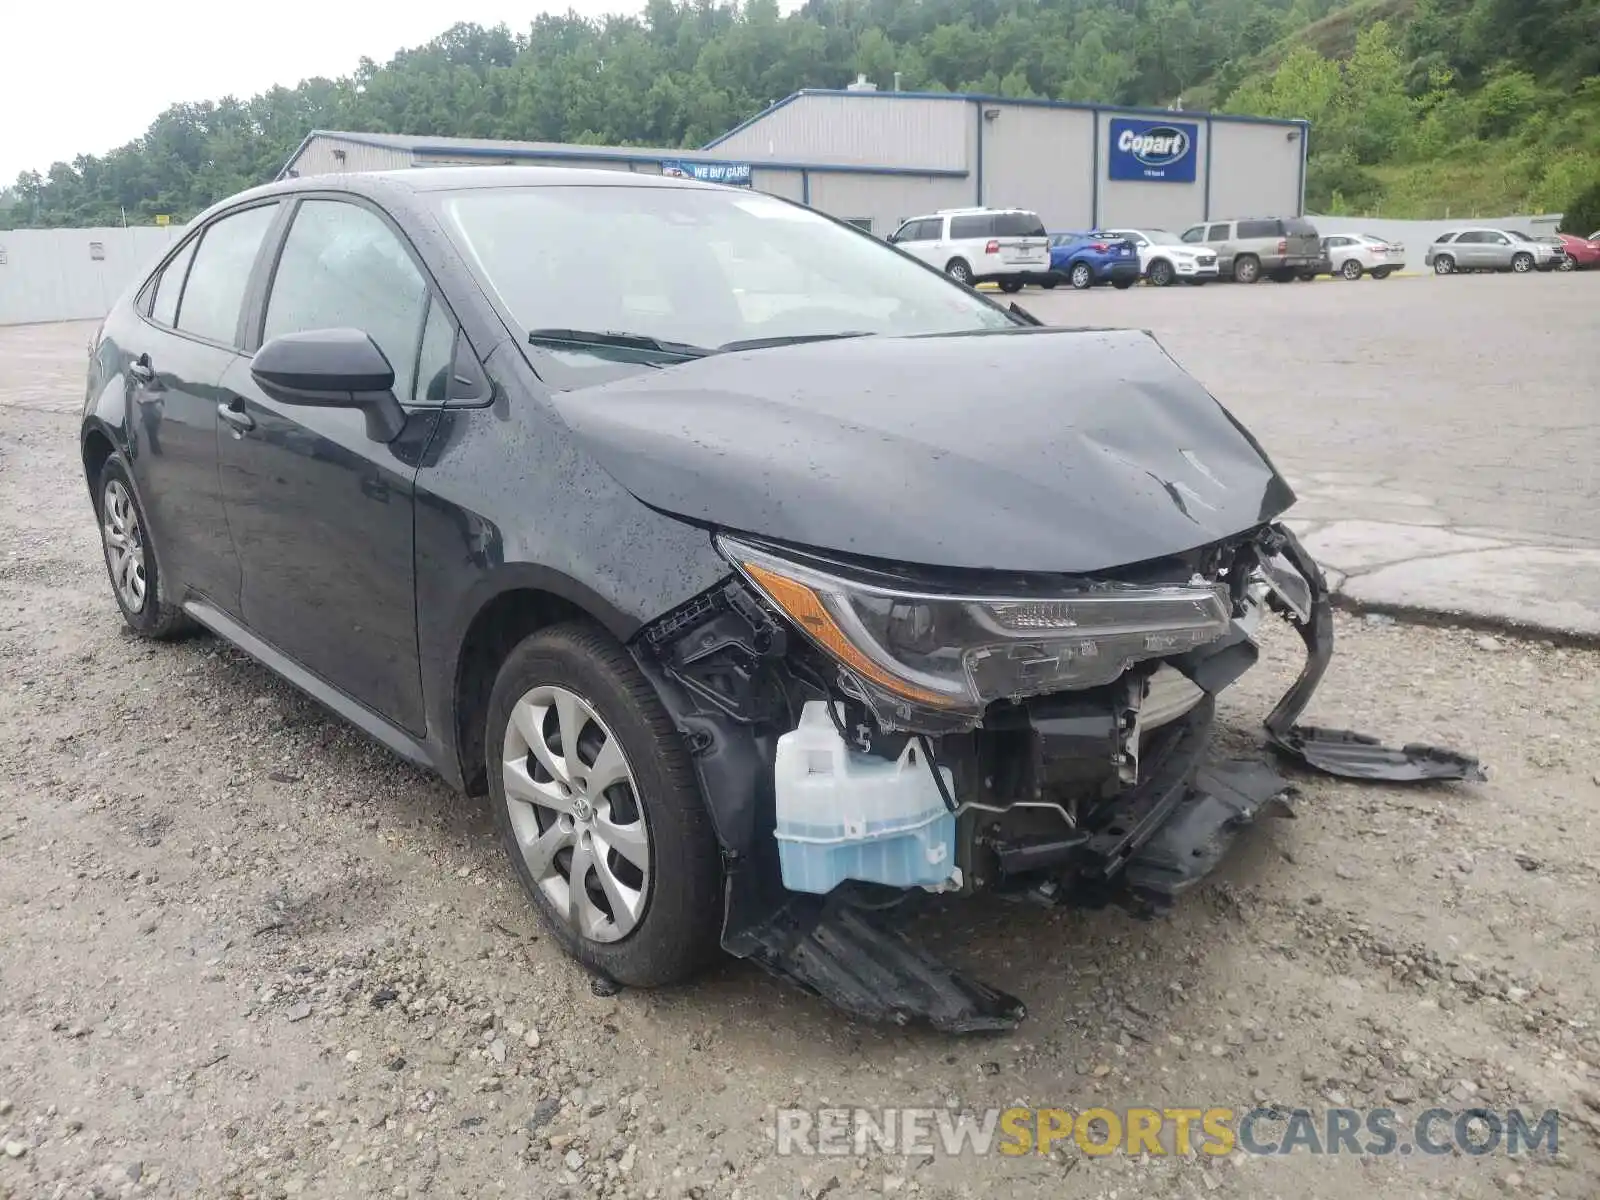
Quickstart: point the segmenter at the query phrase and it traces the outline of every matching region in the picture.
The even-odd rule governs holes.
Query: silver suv
[[[1182,242],[1208,247],[1217,253],[1220,276],[1253,285],[1264,275],[1278,282],[1295,280],[1302,271],[1316,268],[1321,258],[1321,239],[1315,227],[1303,218],[1252,218],[1203,223],[1191,227],[1182,234]]]
[[[1463,271],[1487,270],[1523,273],[1558,268],[1565,257],[1564,247],[1537,241],[1521,231],[1492,228],[1474,228],[1443,233],[1426,249],[1424,261],[1440,276]]]

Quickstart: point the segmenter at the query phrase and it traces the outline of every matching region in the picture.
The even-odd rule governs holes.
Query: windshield
[[[447,229],[482,281],[524,333],[553,330],[626,335],[705,351],[747,342],[771,343],[843,334],[917,335],[1004,329],[1019,324],[1007,312],[860,231],[763,194],[733,189],[582,184],[471,190],[439,195]],[[579,375],[563,382],[575,386],[616,371],[616,353],[582,339],[538,339],[540,351]]]
[[[1166,230],[1147,230],[1144,235],[1151,244],[1168,245],[1183,245],[1182,239]]]
[[[1519,241],[1530,242],[1534,240],[1526,233],[1516,230],[1507,230],[1506,232],[1512,238]]]

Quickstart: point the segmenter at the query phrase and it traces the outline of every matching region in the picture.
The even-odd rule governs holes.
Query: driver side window
[[[314,199],[301,203],[286,238],[273,280],[264,322],[263,341],[287,333],[340,327],[360,329],[373,339],[395,372],[394,396],[411,403],[429,294],[425,279],[390,227],[368,208],[342,201]]]

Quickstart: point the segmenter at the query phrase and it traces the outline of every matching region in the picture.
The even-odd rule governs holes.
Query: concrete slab
[[[1389,523],[1353,520],[1320,525],[1301,537],[1305,546],[1320,563],[1348,574],[1357,574],[1388,564],[1429,557],[1502,547],[1507,544],[1504,540],[1465,535],[1446,528],[1429,525]]]
[[[1600,551],[1565,547],[1516,546],[1418,558],[1378,568],[1343,581],[1341,595],[1361,605],[1401,612],[1426,612],[1458,616],[1475,623],[1502,624],[1590,639],[1600,637]]]

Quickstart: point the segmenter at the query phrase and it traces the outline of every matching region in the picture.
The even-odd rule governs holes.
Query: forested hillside
[[[784,17],[773,0],[728,4],[650,0],[642,14],[593,22],[574,16],[538,18],[525,33],[460,25],[383,65],[363,59],[347,78],[311,80],[246,99],[175,104],[127,147],[24,174],[0,196],[0,225],[77,225],[189,215],[235,190],[270,178],[311,127],[602,143],[697,146],[797,88],[842,86],[860,72],[887,88],[898,71],[903,89],[969,91],[1147,105],[1205,105],[1313,120],[1310,205],[1432,215],[1448,204],[1560,207],[1581,184],[1600,176],[1600,0],[1120,0],[813,0]]]

